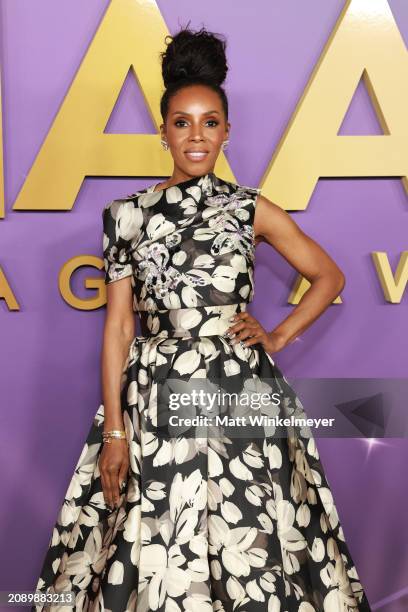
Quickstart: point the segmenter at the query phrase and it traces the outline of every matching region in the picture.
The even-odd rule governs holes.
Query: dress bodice
[[[254,221],[256,198],[261,190],[223,180],[212,172],[157,191],[154,184],[122,199],[113,200],[103,210],[103,253],[106,284],[130,276],[133,293],[133,310],[152,313],[159,310],[225,305],[252,301],[254,293],[253,277],[255,252]]]

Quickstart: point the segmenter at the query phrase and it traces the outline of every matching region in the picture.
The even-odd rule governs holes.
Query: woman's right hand
[[[103,491],[105,501],[112,509],[117,505],[118,507],[121,491],[121,484],[126,481],[129,465],[129,452],[127,440],[123,439],[111,439],[110,443],[104,441],[102,450],[99,460],[99,467]]]

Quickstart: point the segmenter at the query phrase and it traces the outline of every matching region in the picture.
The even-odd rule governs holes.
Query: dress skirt
[[[38,603],[32,611],[125,612],[163,611],[168,612],[324,612],[367,611],[371,610],[350,554],[333,497],[310,429],[295,425],[253,425],[248,416],[277,417],[305,417],[302,404],[270,355],[259,343],[245,348],[224,336],[231,314],[245,310],[246,303],[200,309],[200,335],[195,334],[197,309],[183,309],[142,315],[142,335],[133,338],[122,374],[121,403],[129,450],[130,467],[118,509],[111,510],[104,501],[98,462],[103,443],[104,407],[101,403],[95,415],[54,526],[36,589],[49,593],[73,592],[73,605]],[[201,386],[230,392],[261,389],[280,399],[268,405],[201,407],[212,420],[218,411],[218,421],[196,421],[193,427],[183,415],[197,415],[200,408],[187,403],[182,410],[169,406],[169,389],[183,390]],[[203,316],[208,318],[208,326],[203,325]]]

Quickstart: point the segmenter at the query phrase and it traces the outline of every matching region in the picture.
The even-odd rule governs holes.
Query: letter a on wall
[[[165,48],[165,38],[169,33],[155,0],[112,0],[66,96],[14,205],[14,210],[70,210],[73,205],[84,178],[88,176],[170,176],[173,168],[171,156],[163,150],[160,144],[159,126],[161,122],[159,103],[163,87],[159,54]],[[158,130],[158,134],[111,134],[104,131],[131,65],[138,81],[153,122]],[[228,180],[235,180],[223,153],[221,153],[215,170]]]
[[[262,193],[284,209],[291,210],[302,210],[306,209],[319,177],[402,177],[404,187],[408,193],[408,123],[407,119],[408,99],[408,59],[405,45],[387,1],[383,0],[348,0],[315,68],[290,122],[261,181]],[[365,83],[384,135],[337,135],[361,77]]]

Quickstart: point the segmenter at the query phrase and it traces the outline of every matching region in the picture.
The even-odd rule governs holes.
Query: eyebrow
[[[172,113],[173,115],[180,114],[188,116],[190,116],[192,115],[186,112],[180,111],[176,111]],[[211,110],[204,113],[202,114],[206,115],[215,113],[219,114],[219,111],[215,110]]]

